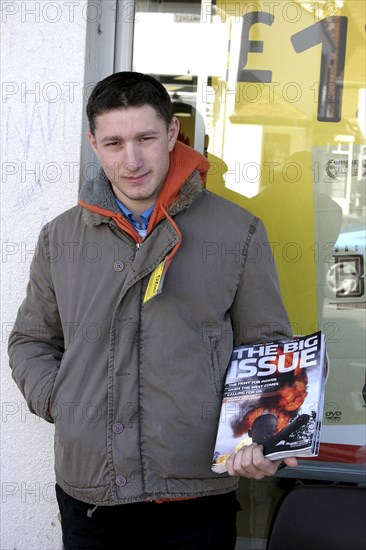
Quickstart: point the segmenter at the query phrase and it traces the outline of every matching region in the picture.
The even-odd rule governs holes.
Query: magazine
[[[222,404],[212,466],[212,470],[217,473],[226,472],[226,462],[230,455],[245,446],[255,442],[263,445],[263,453],[269,459],[274,460],[291,456],[300,457],[317,456],[319,451],[320,432],[323,413],[324,389],[328,366],[325,338],[321,331],[305,336],[296,336],[292,339],[252,345],[243,345],[234,348],[226,375]]]

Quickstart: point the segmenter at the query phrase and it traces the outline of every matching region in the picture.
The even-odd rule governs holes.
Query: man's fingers
[[[285,458],[284,461],[285,464],[290,467],[297,467],[298,465],[298,460],[294,457],[287,457],[289,458]]]
[[[255,479],[261,479],[266,476],[270,476],[274,474],[277,469],[277,465],[267,459],[263,455],[263,448],[261,445],[253,444],[241,449],[234,455],[230,456],[226,464],[229,475],[235,475]]]
[[[271,461],[263,456],[263,447],[255,443],[251,444],[251,445],[244,447],[234,454],[230,456],[226,463],[228,474],[234,476],[239,476],[254,479],[262,479],[265,477],[274,475],[280,466],[283,463],[290,467],[296,467],[298,464],[297,458],[293,457]]]

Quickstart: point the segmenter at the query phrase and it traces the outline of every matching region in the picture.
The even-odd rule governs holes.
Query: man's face
[[[115,194],[122,203],[133,212],[138,215],[155,203],[166,177],[169,167],[169,155],[175,144],[179,130],[179,121],[174,116],[168,127],[166,123],[149,104],[138,107],[131,107],[113,110],[98,116],[96,120],[96,127],[94,136],[89,132],[88,137],[91,145],[101,163],[107,177],[111,183]]]

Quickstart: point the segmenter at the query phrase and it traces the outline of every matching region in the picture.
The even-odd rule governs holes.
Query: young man
[[[176,141],[180,125],[171,112],[170,98],[162,85],[151,77],[138,73],[125,72],[114,74],[97,84],[88,102],[89,141],[102,166],[98,177],[82,185],[78,205],[47,224],[42,230],[31,270],[29,287],[9,341],[10,362],[13,375],[32,412],[55,424],[56,491],[61,512],[64,549],[129,549],[133,547],[211,550],[234,549],[237,475],[257,479],[274,474],[280,463],[264,459],[261,446],[254,444],[228,459],[228,475],[217,475],[211,469],[224,377],[233,345],[290,337],[289,323],[280,296],[278,281],[262,222],[247,211],[206,191],[203,185],[209,165],[204,156]],[[287,459],[290,466],[296,465],[296,459]]]

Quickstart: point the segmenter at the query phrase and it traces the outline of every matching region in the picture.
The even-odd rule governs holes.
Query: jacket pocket
[[[221,401],[223,390],[222,379],[220,365],[220,358],[219,349],[216,337],[209,336],[210,348],[210,374],[211,380],[214,386],[216,395],[219,401]]]
[[[60,408],[61,409],[60,405],[57,401],[57,388],[59,387],[62,376],[62,371],[61,369],[65,361],[67,354],[67,350],[65,350],[61,359],[60,365],[59,365],[57,373],[55,376],[48,401],[48,408],[52,418],[55,423],[57,420],[57,416],[60,416],[61,412]]]

